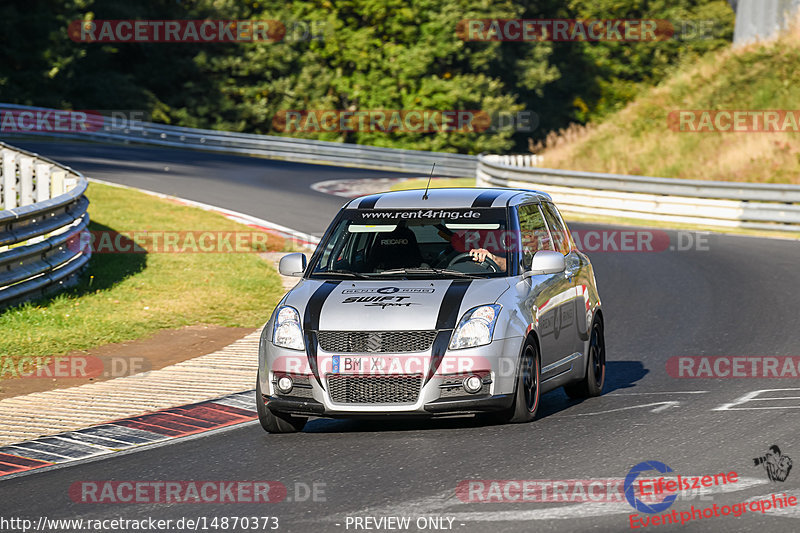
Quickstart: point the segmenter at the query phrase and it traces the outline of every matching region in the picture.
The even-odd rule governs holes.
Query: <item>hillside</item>
[[[652,176],[774,183],[800,183],[800,34],[800,27],[796,27],[774,42],[712,52],[689,64],[685,64],[658,86],[644,92],[624,109],[587,128],[574,128],[557,136],[551,136],[543,153],[545,167]],[[737,131],[719,132],[716,125],[726,130],[736,117],[718,111],[764,111],[756,114],[740,113]],[[696,112],[682,116],[688,119],[681,124],[680,110]]]

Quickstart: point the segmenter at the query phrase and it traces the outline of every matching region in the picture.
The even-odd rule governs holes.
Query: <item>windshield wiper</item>
[[[329,270],[327,271],[314,272],[312,275],[324,275],[328,274],[339,275],[356,278],[363,279],[369,279],[369,276],[359,273],[350,271],[342,270]]]
[[[481,276],[450,269],[428,268],[407,268],[403,269],[393,269],[380,272],[379,275],[383,275],[406,274],[406,275],[421,274],[452,275],[457,277],[472,278],[470,279],[480,278]]]

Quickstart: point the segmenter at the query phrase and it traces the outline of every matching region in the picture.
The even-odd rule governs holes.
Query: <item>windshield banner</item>
[[[457,221],[465,223],[491,221],[505,221],[505,212],[501,209],[471,209],[438,208],[434,209],[418,209],[356,210],[354,219],[366,222],[381,222],[409,220],[434,221],[442,220],[446,222]]]

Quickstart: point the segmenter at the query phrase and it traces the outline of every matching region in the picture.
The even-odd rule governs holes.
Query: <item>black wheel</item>
[[[264,403],[263,397],[260,384],[261,380],[257,378],[256,391],[256,401],[258,414],[260,423],[263,429],[270,433],[292,433],[302,431],[307,421],[307,417],[299,417],[281,413],[273,413]]]
[[[564,390],[569,397],[574,399],[578,399],[598,396],[602,394],[605,378],[606,362],[606,358],[603,327],[602,319],[598,316],[593,321],[589,346],[587,369],[585,378],[579,382],[564,386]]]
[[[533,421],[538,409],[540,394],[540,360],[538,350],[534,343],[527,342],[523,351],[518,372],[514,401],[511,407],[505,411],[487,414],[488,420],[497,423],[523,423]]]

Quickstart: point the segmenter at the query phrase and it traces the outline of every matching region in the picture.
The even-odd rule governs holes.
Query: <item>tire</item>
[[[273,413],[264,403],[259,378],[256,385],[256,398],[257,410],[260,423],[263,429],[270,433],[295,433],[303,430],[307,421],[307,417],[299,417],[281,413]]]
[[[535,343],[527,342],[523,350],[518,371],[513,403],[507,410],[496,413],[491,413],[486,416],[491,421],[497,423],[526,423],[535,419],[538,410],[540,395],[540,359],[538,349]]]
[[[578,382],[564,386],[564,390],[569,397],[573,399],[581,399],[599,396],[602,394],[605,379],[606,367],[606,358],[603,325],[602,319],[598,316],[593,320],[589,348],[589,354],[585,378]]]

